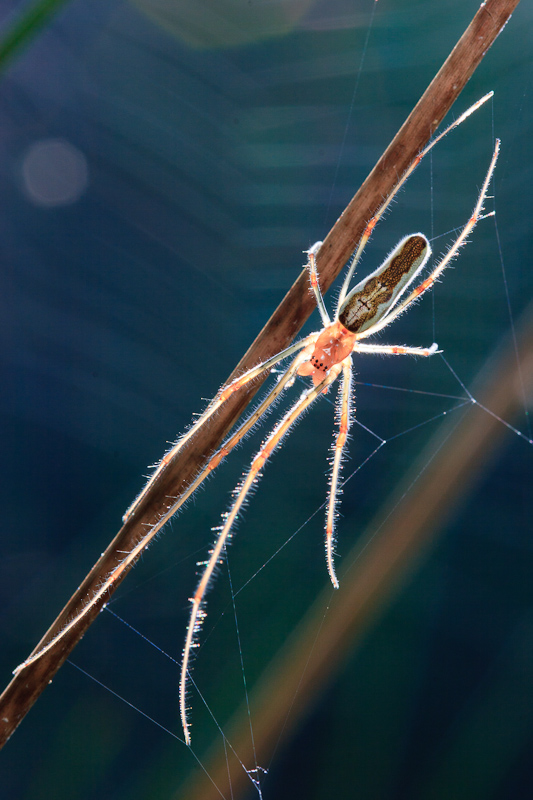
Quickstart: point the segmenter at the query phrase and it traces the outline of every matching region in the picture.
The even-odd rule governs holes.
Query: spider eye
[[[417,233],[403,238],[379,268],[354,287],[346,298],[339,311],[339,321],[351,333],[361,333],[376,324],[388,312],[418,273],[422,270],[431,252],[429,242],[423,234]]]

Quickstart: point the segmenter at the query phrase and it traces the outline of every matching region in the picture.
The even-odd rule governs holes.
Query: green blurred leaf
[[[5,69],[16,54],[31,42],[33,38],[69,0],[39,0],[17,18],[0,40],[0,70]]]

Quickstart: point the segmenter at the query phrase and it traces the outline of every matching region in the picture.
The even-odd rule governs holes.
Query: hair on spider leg
[[[352,419],[350,408],[352,388],[351,352],[370,352],[395,355],[420,355],[429,357],[438,351],[436,343],[427,348],[377,344],[365,345],[359,342],[387,326],[417,300],[433,285],[458,252],[477,223],[483,218],[482,210],[499,151],[498,141],[473,213],[448,251],[432,269],[430,275],[408,293],[408,289],[424,268],[430,253],[429,242],[423,234],[413,234],[400,241],[381,266],[348,293],[348,287],[365,246],[376,224],[409,176],[426,153],[450,130],[456,127],[489,96],[477,103],[430,143],[414,161],[367,226],[350,264],[337,301],[334,322],[330,322],[319,287],[314,245],[308,255],[309,278],[324,326],[318,335],[312,335],[297,368],[291,378],[307,376],[312,379],[312,387],[303,393],[262,444],[236,494],[214,550],[223,547],[231,533],[232,526],[266,462],[297,419],[342,373],[341,394],[341,411],[336,417],[338,431],[334,445],[326,517],[326,563],[333,586],[338,587],[334,564],[338,493],[340,489],[340,469]],[[216,561],[215,552],[212,561],[203,574],[192,602],[190,625],[186,640],[180,683],[180,694],[185,691],[188,671],[187,643],[190,639],[190,628],[195,628],[197,610],[203,602],[206,583],[212,574]],[[190,743],[187,712],[182,703],[181,715],[186,741]]]
[[[60,632],[14,671],[19,672],[47,652],[101,600],[122,574],[138,557],[164,526],[184,505],[221,462],[274,406],[296,379],[307,379],[306,389],[295,399],[263,440],[249,467],[233,492],[230,508],[224,513],[214,542],[192,598],[179,681],[180,715],[186,744],[190,745],[188,690],[191,650],[195,647],[205,614],[206,593],[251,493],[255,488],[266,464],[295,425],[318,399],[338,380],[340,385],[335,421],[337,429],[330,457],[331,468],[326,505],[325,540],[327,570],[333,587],[339,586],[334,563],[338,496],[342,487],[340,472],[350,429],[354,421],[351,405],[353,380],[352,354],[408,355],[430,357],[437,352],[436,344],[426,347],[367,343],[362,342],[389,325],[432,287],[457,254],[478,222],[494,213],[483,214],[483,207],[498,157],[500,142],[496,140],[494,151],[473,211],[448,250],[431,269],[430,274],[417,285],[430,251],[429,241],[421,232],[404,237],[380,266],[350,290],[352,278],[374,229],[424,156],[449,132],[460,124],[490,97],[492,93],[477,102],[430,142],[413,160],[366,226],[349,264],[330,320],[320,288],[319,266],[321,245],[315,244],[308,251],[307,271],[323,327],[225,384],[205,409],[164,456],[145,486],[124,515],[125,523],[137,511],[169,463],[191,439],[235,393],[257,380],[287,359],[291,359],[264,398],[208,460],[180,497],[173,501],[109,575],[77,616]]]

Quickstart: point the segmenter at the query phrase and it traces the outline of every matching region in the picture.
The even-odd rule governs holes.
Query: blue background
[[[143,475],[222,383],[295,279],[303,262],[302,250],[324,235],[374,164],[478,8],[475,2],[392,0],[379,1],[350,119],[349,110],[374,4],[341,0],[276,4],[79,1],[69,4],[15,61],[0,83],[0,289],[2,464],[0,531],[1,681],[23,660],[118,529],[122,513],[143,485]],[[531,798],[533,734],[533,554],[531,520],[532,447],[509,430],[500,449],[410,581],[350,656],[271,763],[264,798]],[[523,2],[455,105],[455,116],[492,88],[496,98],[444,141],[414,176],[370,244],[360,274],[373,269],[401,236],[419,229],[439,237],[433,248],[440,254],[469,214],[492,153],[493,134],[503,141],[494,187],[499,231],[514,320],[529,305],[533,287],[531,252],[532,14]],[[182,785],[199,768],[186,747],[67,663],[6,746],[0,761],[0,785],[8,798],[192,798]],[[439,424],[414,427],[455,407],[455,399],[379,389],[377,384],[462,397],[461,387],[441,360],[360,358],[357,362],[357,419],[383,439],[416,429],[385,446],[345,488],[339,527],[339,565]],[[467,386],[511,327],[494,223],[486,219],[434,293],[384,335],[385,342],[428,346],[435,339]],[[179,660],[197,561],[203,559],[232,489],[257,445],[249,440],[145,556],[118,592],[111,609]],[[229,555],[234,586],[241,587],[324,501],[333,409],[326,397],[301,423],[267,470]],[[326,583],[320,512],[237,597],[247,679],[252,685]],[[176,667],[105,612],[72,655],[73,662],[179,736]],[[212,590],[194,675],[221,725],[243,701],[243,691],[227,575],[223,569]],[[74,203],[37,205],[24,184],[24,164],[33,145],[49,138],[69,142],[86,158],[88,183]],[[198,697],[191,693],[193,737],[199,757],[218,735]],[[375,449],[375,437],[355,427],[345,470],[350,473]],[[526,431],[524,415],[513,423]]]

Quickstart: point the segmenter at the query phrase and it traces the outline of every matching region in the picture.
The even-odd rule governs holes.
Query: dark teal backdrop
[[[322,0],[273,4],[76,0],[20,55],[0,81],[0,288],[2,467],[0,518],[1,682],[24,659],[119,527],[122,513],[142,486],[144,473],[219,387],[290,286],[303,264],[302,250],[325,235],[439,67],[479,6],[466,0],[379,0],[350,118],[349,111],[373,8],[370,0]],[[531,525],[532,447],[509,431],[502,448],[407,587],[367,636],[272,764],[263,788],[265,798],[425,800],[531,798],[533,739],[533,552]],[[408,185],[373,239],[359,274],[372,269],[404,234],[423,229],[441,253],[470,212],[492,153],[493,134],[503,139],[495,183],[497,217],[512,315],[517,320],[533,294],[531,217],[532,12],[524,1],[453,108],[455,116],[492,88],[496,98],[441,144]],[[170,798],[196,764],[186,747],[67,663],[0,755],[1,796],[15,800]],[[467,386],[511,326],[494,222],[487,219],[434,293],[384,335],[384,342],[429,346],[435,338]],[[111,609],[178,660],[198,561],[203,559],[232,488],[255,447],[249,441],[149,551],[115,597]],[[241,524],[230,554],[233,583],[239,588],[323,503],[333,410],[326,398],[308,415],[270,466]],[[247,678],[254,681],[327,581],[319,513],[237,598]],[[71,657],[73,662],[179,736],[176,667],[104,612]],[[461,387],[438,356],[431,361],[369,358],[358,359],[357,419],[382,438],[392,437],[455,407],[455,399],[381,389],[377,384],[462,397]],[[194,673],[216,717],[223,723],[243,700],[242,682],[226,572],[222,571],[209,596],[209,613]],[[387,444],[344,490],[337,562],[341,562],[438,425],[439,420]],[[199,698],[191,693],[194,745],[199,754],[217,734]],[[345,470],[352,473],[376,446],[373,436],[356,426]],[[526,431],[524,415],[513,423]]]

